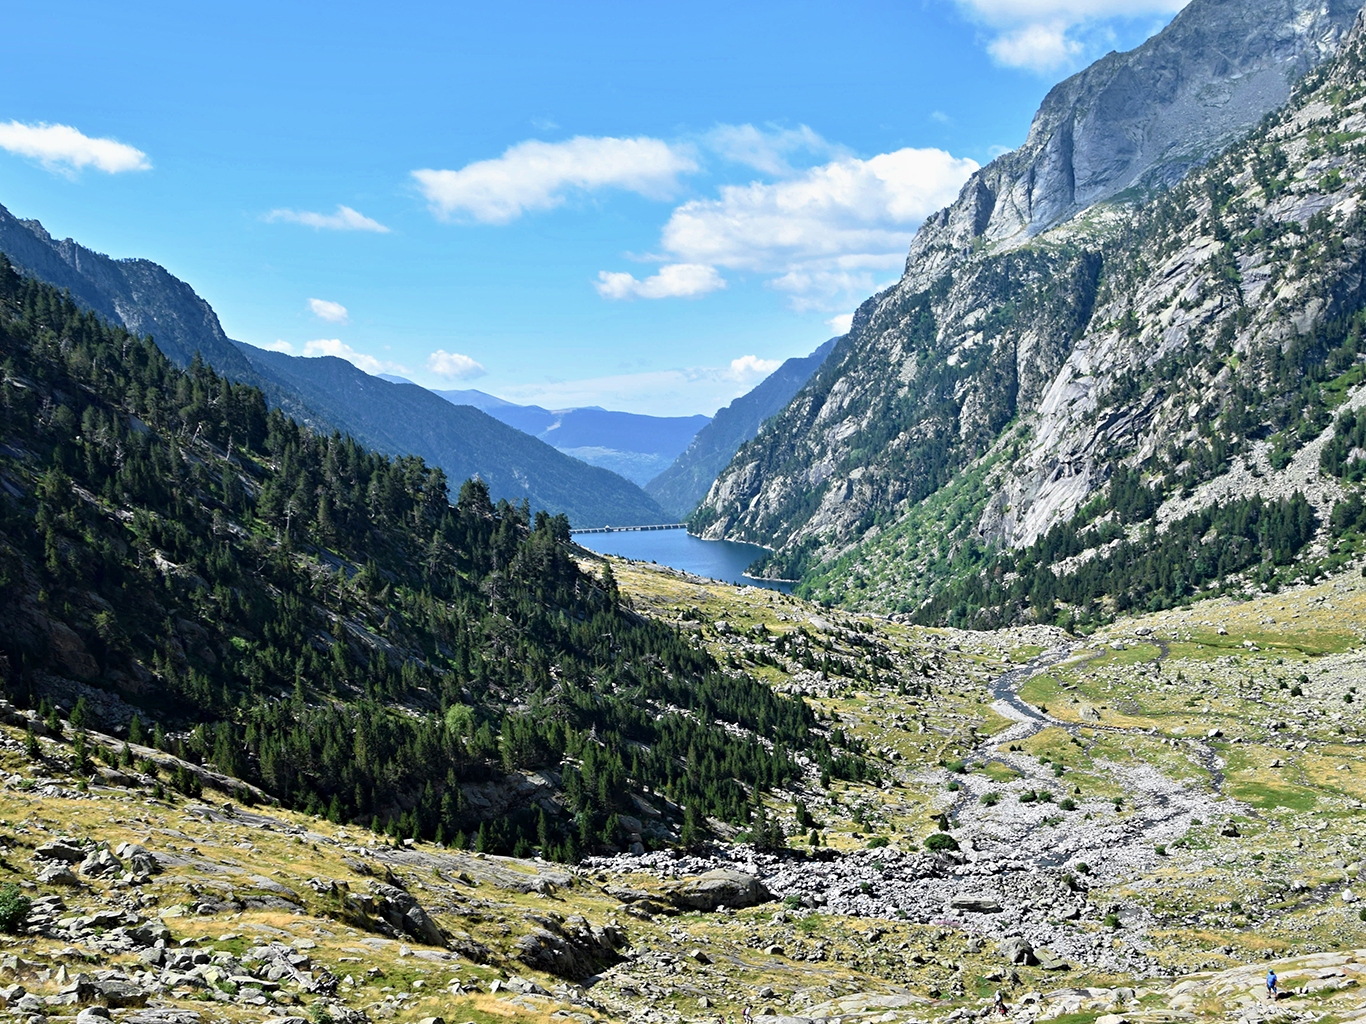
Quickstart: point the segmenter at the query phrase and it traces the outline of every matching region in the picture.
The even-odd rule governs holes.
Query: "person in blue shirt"
[[[1266,986],[1269,999],[1276,1000],[1278,996],[1277,987],[1277,977],[1273,969],[1269,969],[1266,980]]]

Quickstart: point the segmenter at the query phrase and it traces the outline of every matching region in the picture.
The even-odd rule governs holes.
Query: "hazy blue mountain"
[[[595,406],[552,411],[539,406],[518,405],[475,389],[432,391],[453,404],[477,407],[499,420],[531,435],[582,461],[611,470],[639,484],[644,484],[672,463],[711,419],[703,415],[684,417],[661,417],[606,410]]]
[[[826,342],[808,356],[789,359],[752,390],[717,413],[710,423],[700,429],[690,443],[664,471],[646,483],[645,489],[668,513],[680,519],[689,514],[705,496],[719,472],[727,466],[742,444],[756,436],[765,420],[779,412],[807,382],[825,360],[839,339],[835,338]]]
[[[339,358],[297,358],[265,351],[228,339],[213,309],[190,286],[150,260],[114,260],[69,240],[55,241],[37,221],[20,221],[0,206],[0,249],[20,271],[69,291],[75,300],[135,333],[152,335],[159,348],[180,367],[190,364],[195,352],[225,377],[259,386],[272,404],[314,429],[327,432],[338,430],[387,455],[418,455],[443,469],[454,484],[477,473],[489,486],[492,496],[567,514],[574,525],[629,525],[664,521],[668,517],[638,486],[612,472],[581,462],[471,407],[455,405],[411,383],[397,383],[371,376]]]

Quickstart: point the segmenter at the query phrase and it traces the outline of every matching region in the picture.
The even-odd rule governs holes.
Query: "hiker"
[[[1278,997],[1277,984],[1277,976],[1273,969],[1269,969],[1266,980],[1266,985],[1268,996],[1271,1000],[1275,1001]]]
[[[743,1024],[751,1024],[752,1013],[751,1012],[751,1005],[746,1004],[742,1012]]]
[[[1002,1015],[1007,1015],[1007,1008],[1002,994],[1000,990],[996,990],[994,995],[993,1010]]]

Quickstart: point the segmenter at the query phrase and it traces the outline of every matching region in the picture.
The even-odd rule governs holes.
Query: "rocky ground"
[[[779,594],[724,586],[666,570],[618,561],[617,578],[639,611],[676,621],[722,658],[810,701],[825,725],[860,739],[877,773],[867,783],[823,785],[815,768],[768,809],[788,826],[788,853],[719,840],[703,851],[624,854],[571,867],[406,844],[283,810],[202,768],[203,800],[169,796],[160,782],[180,766],[165,754],[138,750],[158,775],[103,766],[86,782],[73,775],[70,736],[25,735],[26,713],[0,707],[0,876],[31,904],[0,950],[0,1001],[23,1024],[198,1024],[215,1021],[363,1024],[367,1021],[733,1020],[744,1006],[778,1023],[830,1020],[933,1023],[987,1015],[991,993],[1002,991],[1013,1020],[1111,1024],[1237,1017],[1250,1021],[1347,1021],[1361,1016],[1366,933],[1356,893],[1366,789],[1360,685],[1366,684],[1366,580],[1356,574],[1245,602],[1222,601],[1123,623],[1087,639],[1044,628],[985,634],[932,630],[820,609]],[[1259,981],[1270,963],[1282,977],[1282,999],[1268,1003]],[[943,829],[958,849],[926,850],[925,838]]]

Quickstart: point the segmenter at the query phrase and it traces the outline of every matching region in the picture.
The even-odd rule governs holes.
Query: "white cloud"
[[[391,229],[345,205],[338,205],[337,210],[331,214],[285,209],[274,209],[263,218],[269,222],[281,222],[294,223],[318,229],[349,231],[365,231],[379,233],[389,233]]]
[[[951,124],[953,120],[949,115],[939,110],[935,110],[930,113],[929,119],[941,124]]]
[[[69,126],[57,124],[26,124],[12,120],[0,126],[0,148],[15,154],[38,160],[45,169],[70,176],[88,166],[106,173],[149,170],[152,166],[145,153],[131,146],[106,138],[92,138]]]
[[[1166,18],[1180,11],[1190,0],[954,0],[975,20],[993,29],[996,34],[987,44],[988,53],[1001,65],[1027,68],[1044,74],[1077,63],[1080,57],[1109,35],[1101,28],[1096,36],[1097,27],[1108,20],[1156,17]]]
[[[664,264],[656,275],[639,280],[629,273],[600,271],[594,287],[602,297],[614,300],[641,298],[651,299],[685,297],[692,298],[726,287],[726,282],[714,267],[704,264]]]
[[[848,333],[851,329],[854,314],[852,313],[837,315],[826,320],[825,322],[836,335],[843,335]]]
[[[633,192],[652,199],[667,199],[676,192],[678,176],[699,169],[690,148],[647,137],[625,138],[579,136],[556,144],[531,139],[511,146],[499,158],[473,162],[459,170],[416,170],[411,173],[433,213],[441,219],[466,219],[491,224],[505,224],[529,211],[550,209],[563,203],[570,192],[612,188]]]
[[[332,301],[313,298],[309,298],[307,302],[313,314],[322,320],[332,323],[345,325],[349,320],[349,314],[347,308],[342,304]]]
[[[319,339],[306,342],[303,347],[303,355],[307,357],[332,356],[346,360],[366,372],[372,374],[386,373],[409,374],[409,370],[399,364],[356,351],[339,339]]]
[[[428,370],[443,377],[455,379],[471,379],[485,375],[487,371],[482,365],[470,357],[459,353],[450,353],[439,349],[429,355],[426,364]]]
[[[768,376],[781,366],[782,360],[761,359],[751,354],[742,356],[733,360],[730,365],[731,375],[738,380],[744,380]]]
[[[840,295],[831,312],[848,306],[848,299],[865,297],[877,271],[883,273],[901,267],[914,232],[926,216],[952,201],[977,164],[937,149],[904,149],[865,160],[845,157],[811,169],[785,181],[721,187],[719,198],[694,200],[677,207],[662,232],[662,249],[681,262],[779,275],[771,284],[792,294],[794,308],[823,308]]]
[[[747,355],[734,360],[727,366],[682,368],[598,377],[587,379],[506,386],[499,389],[499,395],[507,400],[558,409],[596,405],[606,408],[661,416],[709,414],[752,389],[759,379],[776,369],[780,362]]]
[[[827,155],[842,154],[842,148],[832,145],[806,125],[793,129],[759,129],[750,124],[738,125],[718,125],[704,136],[706,146],[725,159],[746,165],[762,173],[778,176],[786,176],[794,173],[787,159],[788,155],[799,152]]]
[[[988,51],[997,62],[1006,66],[1026,68],[1042,73],[1051,71],[1069,65],[1083,50],[1082,44],[1066,36],[1067,26],[1060,23],[1027,25],[1014,31],[1001,34],[988,45]]]
[[[288,354],[293,354],[293,346],[289,342],[282,340],[278,340],[260,347],[268,351],[278,352]]]

